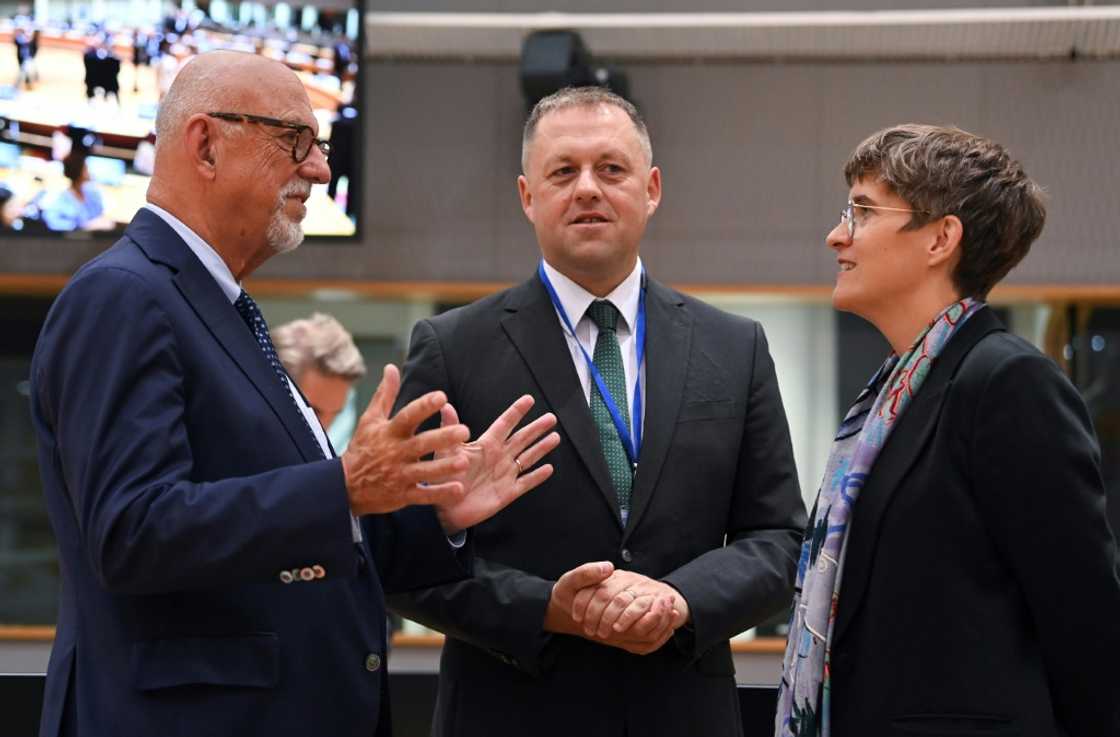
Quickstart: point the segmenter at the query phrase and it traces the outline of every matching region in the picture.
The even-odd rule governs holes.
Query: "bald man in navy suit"
[[[147,203],[115,246],[80,269],[55,301],[41,333],[32,364],[32,409],[50,518],[59,544],[63,582],[56,638],[47,673],[41,736],[388,735],[384,593],[463,577],[471,563],[462,533],[549,476],[550,466],[519,477],[514,458],[539,459],[558,442],[548,416],[513,433],[533,400],[523,397],[468,447],[468,429],[454,421],[443,392],[428,392],[392,415],[400,375],[390,365],[344,456],[336,458],[312,410],[279,364],[262,314],[239,283],[269,257],[299,245],[310,186],[328,182],[327,152],[301,81],[281,64],[250,55],[216,51],[188,63],[161,104],[155,162]],[[439,412],[444,427],[415,434],[419,422]]]

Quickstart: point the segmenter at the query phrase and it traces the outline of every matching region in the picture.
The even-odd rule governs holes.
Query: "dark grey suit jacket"
[[[390,600],[396,611],[446,633],[434,734],[443,735],[739,735],[740,727],[728,638],[787,606],[805,517],[774,368],[760,325],[725,313],[649,281],[647,299],[646,418],[629,524],[624,528],[592,418],[556,314],[542,283],[535,277],[520,286],[416,325],[406,367],[401,403],[434,388],[446,391],[464,423],[480,433],[519,395],[530,393],[538,400],[529,418],[551,411],[558,415],[562,444],[548,459],[557,470],[551,479],[472,532],[476,559],[475,578]],[[656,653],[642,657],[574,637],[545,634],[541,627],[553,582],[568,569],[598,559],[671,583],[687,598],[693,625]]]

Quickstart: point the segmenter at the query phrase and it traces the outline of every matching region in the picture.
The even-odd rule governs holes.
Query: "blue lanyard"
[[[542,262],[538,268],[538,274],[548,293],[553,304],[569,333],[578,345],[585,360],[590,374],[610,414],[626,453],[633,467],[637,467],[639,452],[641,447],[642,419],[641,369],[644,358],[646,323],[645,296],[645,274],[643,269],[635,334],[637,356],[633,406],[633,437],[597,366],[576,336],[574,329],[555,290],[548,277]]]

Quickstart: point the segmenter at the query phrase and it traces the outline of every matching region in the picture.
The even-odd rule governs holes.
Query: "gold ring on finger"
[[[524,470],[520,461],[516,458],[514,458],[514,463],[516,464],[518,471],[518,475],[522,475],[524,472]]]

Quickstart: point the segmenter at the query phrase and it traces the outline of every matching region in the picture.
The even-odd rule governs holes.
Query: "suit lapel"
[[[645,366],[645,403],[642,445],[632,491],[632,508],[624,539],[636,528],[652,499],[660,472],[674,434],[685,382],[688,357],[690,352],[691,322],[679,296],[654,281],[649,279],[646,296],[647,326]]]
[[[501,320],[502,327],[514,345],[563,429],[566,442],[572,446],[587,468],[611,510],[616,521],[620,520],[618,502],[590,411],[573,364],[571,354],[556,312],[543,285],[536,276],[510,292],[504,305],[506,313]]]
[[[176,272],[171,281],[220,345],[238,366],[271,408],[306,461],[320,459],[322,455],[297,408],[279,380],[250,331],[213,277],[171,227],[157,215],[141,208],[125,232],[151,260],[169,266]]]
[[[865,593],[884,514],[908,472],[925,451],[925,446],[938,421],[943,402],[949,391],[958,366],[971,349],[987,334],[1004,329],[991,310],[984,308],[975,313],[950,340],[938,358],[925,382],[891,433],[874,464],[854,508],[844,564],[844,575],[835,630],[835,640],[839,641],[855,616]]]

